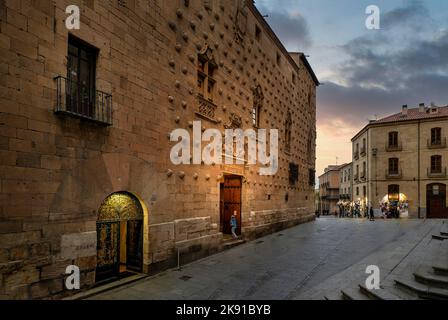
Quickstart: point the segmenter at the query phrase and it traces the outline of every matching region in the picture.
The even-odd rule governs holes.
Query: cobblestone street
[[[90,297],[90,299],[323,299],[326,294],[340,288],[334,288],[336,283],[346,283],[366,278],[365,269],[368,264],[377,264],[382,272],[395,269],[441,222],[436,220],[379,220],[372,222],[362,219],[347,219],[321,218],[313,222],[297,226],[244,244],[237,247],[192,263],[182,267],[181,271],[169,270],[158,275]]]

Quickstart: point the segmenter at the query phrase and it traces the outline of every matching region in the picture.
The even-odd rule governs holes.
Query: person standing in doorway
[[[230,223],[232,235],[234,239],[238,239],[238,236],[236,235],[237,223],[237,219],[236,217],[237,213],[235,210],[232,216],[231,215]]]

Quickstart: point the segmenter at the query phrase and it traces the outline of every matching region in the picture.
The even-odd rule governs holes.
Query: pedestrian
[[[236,215],[237,213],[235,210],[232,216],[231,215],[230,223],[232,235],[234,239],[238,239],[238,236],[236,235],[237,223]]]
[[[374,217],[374,211],[372,206],[370,206],[370,213],[369,211],[370,215],[370,221],[374,221],[375,220]]]

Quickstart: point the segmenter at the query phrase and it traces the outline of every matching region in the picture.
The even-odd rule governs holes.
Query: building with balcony
[[[353,149],[353,165],[354,169],[352,197],[367,206],[370,202],[377,211],[380,203],[388,203],[395,202],[408,208],[408,217],[419,218],[448,218],[446,187],[448,180],[447,174],[448,154],[446,139],[448,132],[448,106],[439,107],[433,104],[426,106],[421,103],[418,107],[408,108],[405,104],[400,112],[369,123],[352,139]],[[361,151],[364,145],[366,151],[363,157]]]
[[[72,294],[63,286],[66,267],[74,264],[80,267],[82,289],[132,273],[152,274],[177,265],[178,256],[185,263],[223,249],[230,238],[230,216],[237,213],[238,235],[243,239],[249,239],[314,219],[316,111],[316,87],[319,83],[304,53],[288,52],[251,1],[142,1],[100,0],[76,1],[80,12],[80,29],[67,29],[67,1],[40,0],[36,1],[0,1],[0,194],[0,299],[35,299]],[[228,129],[279,129],[278,171],[273,175],[260,175],[261,163],[252,164],[241,154],[229,154],[234,163],[203,163],[183,154],[182,163],[174,163],[169,155],[178,142],[171,134],[178,128],[192,137],[197,120],[199,135],[209,129],[223,130]],[[191,150],[197,148],[196,142],[189,141]]]
[[[338,213],[339,209],[337,204],[340,199],[340,169],[347,166],[346,164],[342,165],[330,165],[325,169],[323,174],[318,177],[319,181],[319,210],[320,214],[325,215],[331,214],[332,215]]]
[[[352,201],[352,185],[353,181],[352,174],[352,164],[351,162],[341,166],[340,165],[339,174],[340,185],[339,190],[339,199],[345,201]]]

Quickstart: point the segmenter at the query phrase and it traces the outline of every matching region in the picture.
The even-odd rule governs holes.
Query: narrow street
[[[183,266],[181,271],[169,270],[158,275],[90,297],[90,299],[243,299],[323,299],[326,290],[324,282],[369,258],[375,263],[377,259],[380,270],[383,263],[389,264],[389,270],[405,258],[440,222],[433,220],[379,220],[372,222],[362,219],[349,219],[321,218],[313,222],[297,226],[244,244],[232,249]],[[362,273],[345,275],[343,281],[348,281],[368,276]]]

